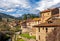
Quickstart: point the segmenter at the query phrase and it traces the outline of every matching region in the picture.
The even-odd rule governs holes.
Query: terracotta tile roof
[[[20,25],[24,24],[25,22],[26,24],[26,20],[24,20],[20,22]]]
[[[33,21],[37,21],[41,20],[41,18],[34,18]]]
[[[53,10],[58,8],[51,8],[48,10]]]
[[[24,20],[19,23],[23,24],[29,22],[33,21],[31,20],[33,19],[26,19],[28,20]]]
[[[40,13],[42,13],[49,12],[53,10],[57,9],[59,8],[52,8],[45,10]]]
[[[45,23],[40,24],[38,25],[33,26],[35,27],[60,27],[60,19],[56,19],[58,20],[52,20]]]
[[[27,19],[26,22],[30,22],[34,19]]]
[[[24,20],[19,23],[22,23],[26,21],[27,20]]]
[[[36,18],[32,19],[29,19],[21,21],[20,23],[31,22],[38,21],[42,19],[40,18]]]
[[[50,10],[48,9],[43,11],[40,13],[50,12]]]

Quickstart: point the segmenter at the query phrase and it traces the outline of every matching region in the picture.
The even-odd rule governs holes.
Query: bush
[[[27,33],[23,34],[20,34],[21,36],[26,38],[30,39],[33,38],[31,39],[36,39],[36,37],[35,36],[31,36]]]
[[[25,41],[22,39],[17,39],[17,41]]]

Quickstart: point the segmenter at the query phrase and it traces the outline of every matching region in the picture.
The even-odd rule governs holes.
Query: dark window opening
[[[39,30],[40,33],[40,28],[38,28]]]
[[[44,31],[44,26],[43,29]]]
[[[48,28],[46,28],[46,34],[48,32]]]
[[[38,41],[37,39],[36,41]]]
[[[56,30],[56,28],[53,29]]]
[[[48,23],[52,23],[52,21],[48,21]]]
[[[39,41],[40,39],[40,34],[39,36]]]

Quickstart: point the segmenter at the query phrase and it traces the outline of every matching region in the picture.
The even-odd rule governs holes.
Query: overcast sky
[[[23,14],[29,13],[33,13],[36,14],[40,12],[38,11],[41,11],[45,9],[49,8],[55,5],[60,3],[60,0],[0,0],[0,12],[4,12],[4,13],[12,15],[16,17],[21,16]]]

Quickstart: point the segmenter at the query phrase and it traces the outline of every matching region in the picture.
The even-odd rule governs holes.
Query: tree
[[[40,16],[37,14],[23,14],[22,16],[23,20],[29,19],[38,18]]]
[[[22,14],[22,17],[25,21],[27,19],[27,15],[25,13],[23,16]]]

